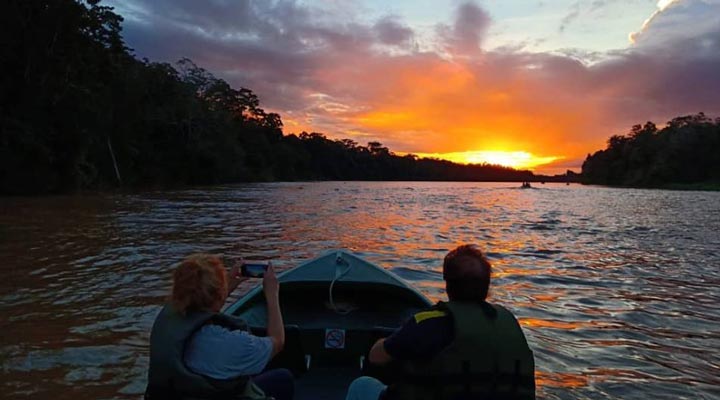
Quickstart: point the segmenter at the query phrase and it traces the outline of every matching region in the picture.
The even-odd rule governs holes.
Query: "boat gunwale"
[[[430,299],[416,288],[403,280],[396,274],[369,261],[364,258],[345,249],[331,249],[326,251],[314,258],[303,262],[296,266],[278,274],[278,280],[282,288],[282,284],[314,284],[330,283],[334,280],[330,279],[291,280],[283,282],[283,277],[335,253],[349,256],[363,262],[367,266],[392,278],[393,283],[381,282],[383,283],[375,282],[375,284],[390,288],[394,286],[404,291],[408,291],[415,296],[429,307],[434,304]],[[223,313],[233,315],[245,305],[256,297],[262,289],[262,285],[260,284],[250,290],[223,310]],[[336,282],[344,284],[353,283],[372,285],[374,281],[346,279],[339,278]]]

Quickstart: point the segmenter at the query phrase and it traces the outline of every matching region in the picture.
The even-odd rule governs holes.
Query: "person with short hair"
[[[388,385],[372,377],[364,376],[353,381],[348,390],[346,400],[406,399],[463,400],[498,399],[512,399],[523,400],[535,398],[534,359],[521,328],[515,317],[505,307],[487,302],[493,268],[481,250],[473,245],[462,245],[449,252],[443,260],[443,276],[449,301],[439,303],[431,308],[417,313],[389,337],[378,340],[369,351],[368,361],[375,365],[397,364],[398,376]]]
[[[245,322],[239,318],[219,313],[229,295],[244,278],[240,277],[238,265],[232,268],[228,278],[223,261],[218,257],[206,254],[195,254],[188,257],[177,266],[173,274],[173,284],[170,298],[155,320],[150,337],[150,363],[148,375],[148,385],[145,395],[146,400],[194,398],[260,399],[273,398],[280,400],[291,400],[294,390],[293,378],[289,370],[281,369],[262,372],[272,357],[281,351],[284,345],[284,328],[279,303],[279,284],[271,264],[263,277],[263,287],[268,309],[267,337],[259,337],[251,334]]]

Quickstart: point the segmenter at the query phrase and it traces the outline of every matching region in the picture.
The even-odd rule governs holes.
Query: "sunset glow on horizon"
[[[720,0],[667,0],[636,2],[558,0],[552,2],[509,0],[503,2],[379,0],[350,2],[310,1],[254,1],[236,3],[108,0],[125,17],[123,27],[129,46],[152,60],[174,62],[185,56],[237,87],[249,88],[258,95],[263,109],[281,114],[285,133],[318,132],[332,139],[351,139],[362,145],[376,140],[397,154],[410,153],[465,163],[489,163],[553,174],[579,169],[587,155],[604,148],[609,136],[627,133],[633,125],[653,121],[660,126],[675,117],[702,111],[712,117],[720,115],[720,4]]]
[[[562,158],[557,156],[540,157],[524,151],[468,151],[466,152],[440,153],[416,153],[417,157],[434,158],[442,159],[463,164],[487,164],[496,165],[523,170],[533,170],[538,167],[549,164]]]

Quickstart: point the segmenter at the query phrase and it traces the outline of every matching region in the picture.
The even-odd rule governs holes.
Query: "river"
[[[400,276],[435,300],[444,299],[440,260],[448,250],[461,243],[476,243],[486,250],[495,270],[491,299],[508,307],[518,315],[536,357],[539,399],[643,399],[647,398],[720,399],[720,192],[640,190],[549,184],[523,190],[510,183],[327,182],[232,185],[209,188],[135,193],[0,199],[0,379],[4,398],[94,399],[99,398],[138,399],[145,387],[149,329],[167,293],[172,265],[191,252],[208,252],[268,260],[285,269],[331,248],[347,248]]]

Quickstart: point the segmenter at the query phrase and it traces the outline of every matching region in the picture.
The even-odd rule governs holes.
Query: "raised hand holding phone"
[[[228,293],[230,293],[243,281],[248,279],[241,274],[241,265],[243,264],[243,260],[241,258],[240,260],[232,263],[232,266],[228,275],[227,283],[228,287]]]
[[[263,289],[267,304],[268,321],[267,330],[268,335],[273,342],[273,356],[281,351],[284,346],[285,340],[284,326],[281,313],[279,299],[279,283],[271,264],[269,264],[263,278]]]
[[[279,283],[275,274],[273,266],[270,264],[268,264],[263,279],[263,289],[265,296],[268,301],[272,299],[277,299],[279,291]]]

